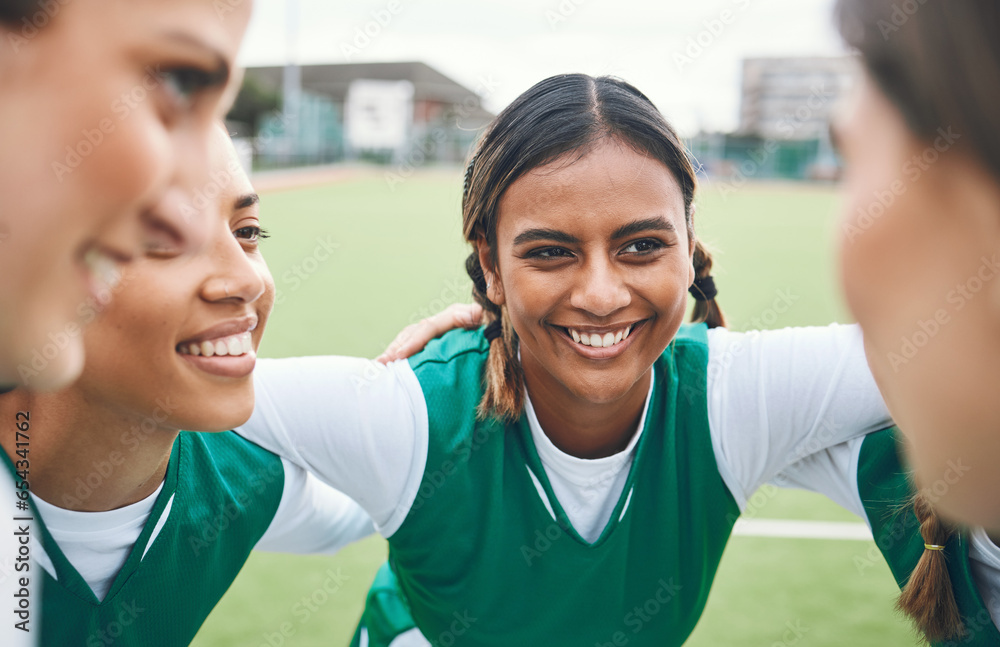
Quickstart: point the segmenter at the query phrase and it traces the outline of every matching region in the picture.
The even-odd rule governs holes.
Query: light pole
[[[287,58],[283,73],[283,124],[286,142],[286,155],[290,161],[298,153],[299,143],[299,124],[301,88],[301,70],[298,64],[299,13],[300,5],[299,0],[286,0],[286,40]]]

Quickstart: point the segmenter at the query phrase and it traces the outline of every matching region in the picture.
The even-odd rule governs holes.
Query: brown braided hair
[[[958,639],[966,633],[955,597],[944,550],[936,547],[945,547],[956,531],[939,519],[925,495],[918,493],[913,497],[912,506],[920,525],[920,533],[925,545],[935,547],[924,551],[906,583],[896,604],[896,608],[910,618],[929,641],[934,642]]]

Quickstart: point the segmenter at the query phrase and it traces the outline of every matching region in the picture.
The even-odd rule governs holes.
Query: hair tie
[[[484,332],[484,336],[490,344],[493,340],[502,336],[503,332],[501,319],[498,318],[485,327]]]
[[[705,276],[707,277],[697,278],[689,289],[690,294],[698,301],[710,301],[715,299],[718,293],[712,276]]]
[[[941,551],[945,550],[945,546],[941,545],[937,545],[927,544],[925,542],[925,546],[924,544],[926,550]]]

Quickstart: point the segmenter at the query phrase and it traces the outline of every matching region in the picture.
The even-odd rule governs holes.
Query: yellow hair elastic
[[[939,545],[925,544],[925,549],[929,550],[942,551],[946,548],[942,545]]]

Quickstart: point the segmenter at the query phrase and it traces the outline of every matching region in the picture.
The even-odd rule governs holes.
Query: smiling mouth
[[[562,327],[566,334],[578,345],[596,348],[611,348],[627,340],[634,328],[635,328],[643,322],[637,322],[615,330],[593,332],[579,331],[576,329],[568,327]]]
[[[179,344],[176,349],[179,354],[208,357],[217,356],[221,357],[228,356],[234,357],[249,354],[253,349],[251,331],[205,341]]]

